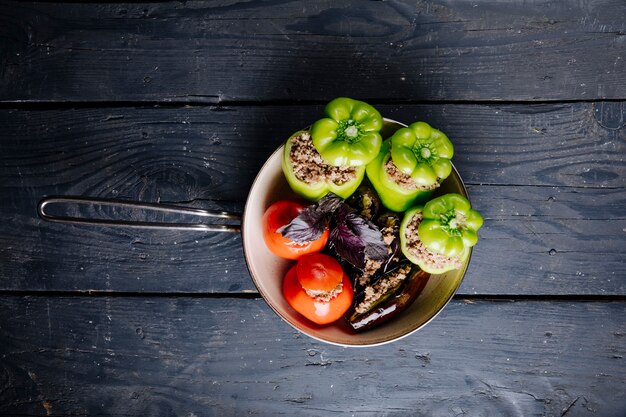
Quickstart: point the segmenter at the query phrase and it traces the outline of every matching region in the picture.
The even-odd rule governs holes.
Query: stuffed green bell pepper
[[[285,178],[293,191],[311,201],[316,201],[331,191],[344,199],[350,197],[362,182],[366,171],[364,166],[353,167],[349,166],[338,167],[327,164],[322,158],[313,145],[309,131],[304,130],[295,133],[286,141],[283,152],[282,167]]]
[[[381,147],[382,139],[379,132],[383,125],[383,119],[379,112],[372,106],[364,102],[344,97],[339,97],[328,103],[325,108],[326,117],[315,122],[311,128],[311,133],[313,144],[322,157],[328,164],[336,166],[364,166],[377,156]]]
[[[450,161],[454,153],[453,146],[445,134],[424,122],[416,122],[407,127],[398,129],[392,137],[383,143],[380,154],[367,166],[367,175],[380,197],[383,203],[388,209],[400,212],[405,210],[416,203],[423,202],[431,195],[433,190],[439,187],[442,181],[450,175],[452,168]]]
[[[464,197],[458,194],[450,193],[431,200],[423,206],[414,207],[407,211],[401,224],[400,235],[401,248],[404,255],[423,270],[433,274],[443,273],[455,269],[461,268],[469,256],[471,248],[477,243],[478,237],[477,231],[483,225],[483,219],[479,212],[472,209],[469,201]]]

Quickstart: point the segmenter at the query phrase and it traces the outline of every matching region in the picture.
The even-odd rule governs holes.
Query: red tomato
[[[330,256],[320,253],[314,253],[301,257],[296,266],[296,271],[299,282],[304,289],[311,291],[320,291],[329,292],[338,286],[342,281],[344,272],[337,260]]]
[[[299,266],[304,260],[300,260],[297,266],[292,267],[287,273],[283,282],[283,294],[290,305],[299,313],[313,322],[321,325],[331,323],[342,317],[352,304],[353,298],[353,290],[348,276],[340,269],[339,275],[334,277],[338,279],[336,286],[339,282],[343,282],[342,291],[333,298],[328,301],[321,301],[307,294],[300,281],[306,270]],[[337,274],[333,266],[332,269],[328,271],[327,276]],[[336,263],[333,258],[329,257]]]
[[[276,230],[292,221],[306,206],[295,201],[289,200],[281,200],[272,204],[265,212],[262,219],[263,235],[266,244],[271,251],[276,255],[283,258],[295,260],[306,254],[317,252],[321,251],[327,243],[329,235],[329,229],[327,228],[319,239],[305,243],[297,243],[289,239],[284,237],[279,233]]]

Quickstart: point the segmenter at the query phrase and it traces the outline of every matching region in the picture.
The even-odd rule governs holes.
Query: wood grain
[[[28,3],[4,0],[0,3],[2,19],[0,34],[4,46],[0,51],[0,101],[17,102],[60,101],[159,101],[219,103],[225,101],[326,100],[339,95],[394,101],[504,100],[508,101],[626,99],[626,25],[623,18],[626,6],[622,0],[594,0],[581,3],[553,1],[482,1],[477,3],[404,1],[368,2],[344,0],[330,4],[301,1],[246,2],[242,1],[133,3],[105,2],[87,4],[42,2]]]
[[[1,110],[0,121],[5,128],[0,135],[0,186],[14,188],[17,193],[36,187],[46,193],[70,193],[181,201],[206,198],[225,201],[240,201],[244,199],[255,176],[265,160],[291,133],[309,125],[322,116],[322,106],[202,106],[198,107],[132,108],[89,108],[54,110]],[[625,187],[626,128],[609,118],[626,117],[623,102],[599,103],[456,105],[376,105],[385,116],[407,123],[423,120],[444,131],[455,144],[455,164],[467,184],[521,185],[608,188]]]
[[[318,118],[319,106],[222,106],[217,107],[76,109],[35,111],[5,110],[0,112],[4,129],[0,136],[0,214],[7,219],[0,237],[0,290],[22,290],[156,292],[232,292],[255,291],[243,260],[239,236],[176,231],[156,232],[52,224],[38,220],[35,207],[42,196],[54,194],[128,198],[136,200],[170,202],[241,212],[250,185],[265,158],[292,132]],[[615,128],[619,108],[613,103],[577,103],[548,105],[484,105],[380,106],[384,114],[402,121],[427,120],[449,134],[456,146],[455,164],[468,185],[473,204],[487,219],[460,294],[540,294],[622,295],[626,293],[626,270],[623,263],[625,218],[625,129]],[[274,122],[288,118],[288,123]]]
[[[560,302],[504,301],[452,302],[437,319],[416,334],[389,345],[373,348],[343,348],[322,344],[296,332],[276,316],[261,300],[177,298],[4,297],[0,301],[0,413],[12,415],[215,415],[238,416],[250,414],[317,416],[323,414],[446,416],[467,415],[548,416],[621,416],[626,410],[626,328],[622,319],[626,311],[625,302]]]

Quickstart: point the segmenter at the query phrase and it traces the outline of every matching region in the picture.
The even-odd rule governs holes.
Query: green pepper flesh
[[[303,131],[298,131],[291,136],[285,143],[283,152],[282,165],[283,172],[287,182],[294,192],[311,201],[317,201],[325,195],[331,192],[345,199],[351,196],[361,183],[365,175],[365,167],[356,167],[356,178],[340,185],[332,182],[320,182],[312,184],[307,183],[297,178],[294,172],[293,165],[290,156],[291,150],[292,138],[303,133]]]
[[[383,118],[375,108],[364,102],[344,97],[339,97],[328,103],[325,109],[326,117],[315,122],[311,128],[311,134],[314,146],[328,164],[336,166],[364,166],[377,156],[381,147],[382,139],[379,132],[383,125]]]
[[[452,168],[450,161],[454,153],[453,146],[445,134],[424,122],[415,122],[407,127],[399,129],[391,138],[391,156],[394,163],[401,172],[411,176],[418,185],[428,186],[434,184],[439,180],[445,179],[450,175]]]
[[[472,209],[470,203],[465,197],[455,193],[450,193],[431,200],[423,206],[414,207],[406,212],[401,227],[400,237],[402,251],[407,258],[424,270],[431,273],[443,273],[455,268],[453,267],[433,268],[417,257],[409,249],[406,234],[407,227],[411,223],[413,216],[421,212],[422,220],[417,230],[419,239],[429,251],[446,257],[459,259],[464,262],[469,257],[470,249],[477,243],[478,237],[477,231],[483,224],[483,219],[479,212]]]
[[[451,193],[430,201],[424,206],[423,215],[423,220],[419,227],[418,232],[421,240],[429,250],[451,257],[458,256],[464,248],[474,246],[478,240],[477,230],[483,225],[483,219],[479,212],[472,209],[469,201],[459,194]]]
[[[368,164],[366,168],[367,176],[378,194],[383,204],[387,209],[398,212],[402,212],[416,203],[425,201],[432,194],[432,190],[414,190],[402,187],[393,180],[388,173],[385,166],[391,157],[390,149],[391,145],[389,139],[382,144],[380,152],[377,157]]]

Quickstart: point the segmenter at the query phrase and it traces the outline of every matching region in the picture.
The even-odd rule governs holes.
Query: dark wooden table
[[[524,416],[625,416],[626,408],[626,4],[623,0],[555,1],[277,1],[251,2],[222,0],[209,2],[105,3],[0,1],[0,413],[7,415],[241,416],[245,415]],[[36,208],[41,197],[54,194],[126,199],[241,211],[251,184],[262,163],[288,135],[318,118],[326,101],[341,95],[367,100],[387,116],[407,123],[423,119],[447,133],[456,146],[455,164],[467,185],[474,206],[484,214],[485,224],[467,275],[457,295],[437,319],[418,332],[396,343],[367,349],[344,348],[317,342],[286,325],[258,295],[246,268],[239,236],[214,233],[61,225],[39,220]]]

